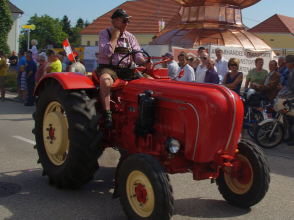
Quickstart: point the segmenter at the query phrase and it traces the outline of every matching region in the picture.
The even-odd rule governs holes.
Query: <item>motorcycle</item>
[[[262,95],[258,93],[253,89],[249,89],[247,90],[246,90],[242,98],[243,100],[245,113],[244,114],[244,120],[243,127],[246,129],[249,136],[254,139],[255,137],[256,130],[258,123],[259,123],[264,120],[272,118],[274,114],[271,103],[267,100]]]
[[[293,100],[287,100],[283,102],[283,105],[285,107],[278,111],[278,112],[275,118],[269,119],[264,120],[258,124],[256,131],[255,138],[256,142],[262,147],[267,148],[273,148],[277,146],[285,139],[286,140],[290,138],[291,132],[290,125],[291,125],[290,121],[294,121],[293,109],[294,111],[294,104]]]

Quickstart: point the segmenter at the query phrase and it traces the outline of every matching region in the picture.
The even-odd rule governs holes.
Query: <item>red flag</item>
[[[75,57],[78,55],[73,52],[69,42],[68,39],[65,39],[62,44],[63,44],[63,47],[69,60],[73,62],[75,61]]]

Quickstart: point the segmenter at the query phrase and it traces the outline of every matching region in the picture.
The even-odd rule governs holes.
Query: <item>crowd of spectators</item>
[[[57,53],[53,50],[49,50],[39,53],[36,47],[36,42],[32,42],[33,48],[26,53],[22,52],[17,56],[14,50],[11,55],[6,57],[3,53],[0,52],[0,82],[1,100],[5,101],[5,77],[9,69],[17,72],[17,77],[18,99],[28,106],[34,105],[33,91],[36,85],[45,74],[53,72],[78,72],[83,74],[87,73],[85,67],[77,56],[75,62],[70,62],[64,52]],[[240,60],[236,58],[231,58],[228,62],[223,56],[223,51],[219,48],[215,50],[216,60],[210,58],[204,47],[198,48],[198,56],[191,53],[181,52],[178,56],[178,64],[175,60],[171,52],[166,53],[163,57],[167,60],[166,65],[170,77],[174,80],[181,81],[205,83],[222,84],[240,95],[243,78],[243,73],[239,71]],[[273,101],[278,95],[280,90],[288,86],[289,70],[286,65],[286,57],[279,57],[277,61],[271,60],[269,64],[269,72],[263,68],[265,61],[261,58],[255,59],[255,67],[247,75],[245,81],[245,89],[251,88],[263,94],[268,100]]]
[[[167,61],[166,64],[169,76],[173,79],[179,81],[206,83],[221,84],[236,92],[240,96],[243,80],[245,80],[245,90],[251,88],[264,95],[269,101],[273,101],[277,96],[280,90],[286,85],[289,71],[286,66],[285,57],[279,57],[277,61],[272,59],[269,63],[269,72],[263,68],[264,64],[263,58],[258,57],[255,61],[255,68],[249,71],[245,79],[243,73],[239,71],[240,60],[236,58],[231,58],[228,62],[223,56],[223,50],[219,48],[215,49],[216,59],[211,59],[203,46],[198,49],[198,56],[190,53],[181,52],[178,56],[178,64],[174,59],[173,54],[169,52],[162,56]]]
[[[85,67],[80,60],[78,56],[75,58],[75,62],[70,62],[64,52],[57,53],[53,50],[49,50],[41,52],[39,52],[36,46],[37,42],[32,40],[32,49],[26,52],[20,51],[17,57],[15,50],[10,56],[5,56],[3,52],[0,51],[0,82],[1,100],[5,102],[5,95],[6,79],[8,72],[14,72],[16,75],[17,89],[18,95],[17,100],[24,103],[25,106],[33,106],[35,102],[34,96],[33,95],[34,89],[36,85],[45,74],[56,72],[75,72],[83,74],[86,74],[86,70]]]

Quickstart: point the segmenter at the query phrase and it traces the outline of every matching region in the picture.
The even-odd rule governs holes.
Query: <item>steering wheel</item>
[[[143,50],[139,51],[135,50],[133,50],[129,52],[122,57],[119,61],[117,66],[121,66],[120,65],[124,59],[125,59],[130,56],[134,56],[139,53],[143,54],[144,57],[148,57],[147,58],[150,62],[151,57],[150,56],[147,52]],[[131,63],[126,67],[129,68],[131,67]]]

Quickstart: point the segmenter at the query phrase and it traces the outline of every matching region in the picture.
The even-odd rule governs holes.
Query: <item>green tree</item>
[[[10,31],[13,23],[12,18],[12,16],[10,10],[8,6],[8,0],[0,0],[0,40],[0,50],[7,54],[11,52],[7,43],[9,31]]]
[[[79,47],[81,44],[81,37],[80,32],[82,29],[78,27],[74,27],[71,29],[72,33],[69,37],[69,40],[73,48],[74,47]]]
[[[66,33],[70,36],[72,33],[70,21],[66,15],[64,15],[62,20],[61,21],[63,33],[64,32]]]
[[[85,23],[84,27],[85,26],[86,27],[90,24],[88,20],[86,20]]]
[[[85,23],[83,19],[81,18],[80,18],[77,20],[76,27],[83,29],[85,27]]]
[[[55,19],[47,15],[40,16],[34,15],[29,19],[28,24],[32,24],[36,25],[36,29],[32,31],[31,32],[31,39],[37,39],[38,41],[38,48],[46,48],[47,45],[52,45],[56,48],[58,48],[62,47],[62,41],[67,38],[68,38],[68,35],[63,31],[62,26],[62,25],[59,19]]]

